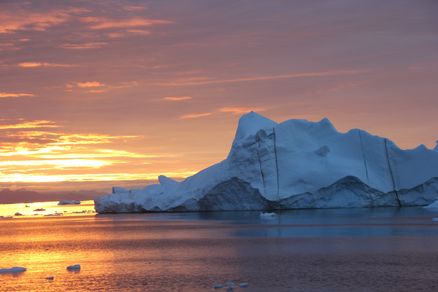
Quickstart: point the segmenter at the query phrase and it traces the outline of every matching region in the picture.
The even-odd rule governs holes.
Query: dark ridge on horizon
[[[28,203],[37,202],[51,201],[68,200],[90,200],[94,197],[103,194],[100,192],[89,190],[83,191],[51,192],[39,192],[25,189],[21,189],[13,190],[6,188],[0,190],[0,204]]]

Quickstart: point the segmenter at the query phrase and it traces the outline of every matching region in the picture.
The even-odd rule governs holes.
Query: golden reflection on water
[[[84,278],[88,278],[92,275],[114,272],[110,263],[114,260],[113,253],[104,247],[107,241],[116,239],[109,234],[100,230],[95,224],[95,216],[81,216],[71,217],[78,214],[69,215],[59,217],[44,217],[40,215],[30,218],[6,220],[0,220],[0,227],[4,230],[0,234],[0,268],[8,268],[14,266],[21,266],[27,268],[25,272],[13,275],[0,275],[0,291],[64,291],[71,287],[73,291],[83,291],[88,289],[79,288]],[[81,264],[81,271],[67,272],[66,267],[74,264]],[[49,209],[50,203],[39,203],[36,205],[32,204],[32,207],[48,207],[47,212],[53,212],[56,207]],[[70,211],[84,209],[75,205]],[[90,209],[90,204],[86,204],[86,208]],[[47,277],[53,277],[53,280],[48,280]],[[4,208],[8,213],[11,209]]]
[[[81,204],[58,205],[58,201],[44,202],[25,203],[9,204],[0,204],[0,219],[11,218],[25,218],[38,217],[61,216],[95,215],[94,205],[94,201],[91,200],[81,201]]]
[[[0,291],[132,291],[129,288],[136,287],[133,291],[163,291],[163,286],[175,291],[186,285],[185,281],[189,279],[197,289],[191,288],[185,291],[205,291],[216,279],[216,270],[210,270],[206,280],[200,278],[211,268],[209,263],[219,263],[218,271],[222,271],[228,260],[236,256],[235,249],[232,245],[217,243],[215,238],[223,235],[222,224],[215,222],[174,221],[148,220],[149,215],[129,215],[111,216],[104,215],[100,216],[41,217],[20,219],[0,220],[0,268],[19,266],[27,267],[27,271],[18,275],[0,275]],[[76,273],[67,271],[66,266],[80,263],[82,269]],[[227,274],[234,271],[234,267],[227,267]],[[47,280],[46,277],[54,277],[54,280]],[[209,243],[199,245],[199,241]]]

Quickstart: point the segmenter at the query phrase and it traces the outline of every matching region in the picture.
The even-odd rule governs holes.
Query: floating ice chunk
[[[213,289],[220,289],[224,287],[222,284],[214,284],[213,287]]]
[[[74,205],[81,204],[81,201],[77,200],[60,200],[58,203],[58,205]]]
[[[46,211],[46,209],[42,208],[38,208],[33,210],[35,212],[39,212]]]
[[[19,212],[17,212],[13,215],[16,216],[22,216],[24,215]]]
[[[277,217],[277,214],[273,212],[261,212],[260,214],[260,218],[266,219],[273,218]]]
[[[250,285],[248,283],[244,282],[242,283],[240,283],[239,286],[241,288],[246,288]]]
[[[432,222],[438,222],[438,218],[432,218]]]
[[[11,267],[13,268],[8,268],[0,269],[0,274],[16,274],[25,272],[27,269],[23,267]]]
[[[67,267],[67,270],[70,271],[79,271],[81,268],[80,264],[74,264],[76,265],[71,265]]]
[[[46,277],[46,280],[53,281],[54,280],[54,276],[50,276]]]

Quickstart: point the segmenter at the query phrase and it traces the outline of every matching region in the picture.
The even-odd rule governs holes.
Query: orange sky
[[[391,138],[401,147],[412,148],[421,143],[433,148],[438,135],[438,3],[434,1],[354,1],[348,0],[330,1],[48,1],[1,1],[0,10],[0,187],[52,190],[109,188],[112,184],[138,186],[155,180],[159,173],[180,179],[224,158],[229,150],[239,115],[251,109],[278,121],[293,118],[316,120],[327,117],[342,131],[357,127]]]

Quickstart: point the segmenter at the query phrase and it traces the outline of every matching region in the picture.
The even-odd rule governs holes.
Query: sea
[[[438,291],[438,210],[418,208],[333,209],[321,210],[294,210],[265,215],[257,212],[165,213],[101,215],[94,213],[93,201],[85,201],[78,205],[58,205],[54,202],[0,205],[0,268],[25,267],[26,272],[0,274],[0,291],[371,291]],[[67,266],[79,264],[80,270],[68,271]]]

